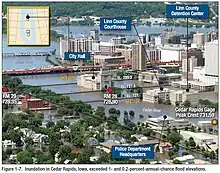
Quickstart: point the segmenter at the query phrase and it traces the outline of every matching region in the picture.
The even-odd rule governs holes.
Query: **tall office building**
[[[218,71],[219,67],[218,69],[219,63],[219,51],[218,53],[219,45],[218,40],[214,40],[213,42],[207,42],[205,45],[205,75],[211,77],[218,77]]]
[[[99,40],[99,30],[91,30],[90,33],[90,37],[91,35],[92,39],[97,40]]]
[[[132,47],[132,69],[134,70],[138,70],[140,71],[145,70],[146,66],[147,58],[146,60],[146,55],[144,49],[145,49],[149,46],[145,44],[143,45],[139,42],[137,43],[132,44],[131,49]]]
[[[182,72],[186,73],[187,71],[187,69],[189,73],[193,72],[195,66],[196,68],[198,66],[197,62],[198,62],[197,58],[194,56],[189,57],[188,59],[188,70],[187,68],[187,57],[185,56],[186,57],[182,57]]]
[[[195,43],[199,46],[201,47],[202,46],[206,43],[204,42],[207,42],[208,38],[206,34],[197,32],[198,33],[193,34],[193,43]]]
[[[166,29],[163,34],[164,39],[164,43],[162,44],[169,44],[169,39],[176,35],[176,31],[175,30],[171,28],[172,29]]]
[[[124,37],[113,37],[112,39],[111,37],[111,41],[110,39],[111,43],[112,43],[116,45],[123,44],[126,40],[126,38]]]
[[[150,35],[146,34],[139,34],[139,38],[140,37],[142,43],[144,44],[150,42],[151,38],[150,39]]]

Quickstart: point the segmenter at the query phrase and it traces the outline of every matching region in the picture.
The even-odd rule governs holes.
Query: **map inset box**
[[[50,10],[49,6],[8,6],[7,9],[7,42],[9,46],[49,46],[50,44]]]

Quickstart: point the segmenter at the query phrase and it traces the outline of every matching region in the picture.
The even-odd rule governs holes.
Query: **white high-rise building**
[[[204,82],[213,83],[214,83],[218,82],[218,78],[219,62],[219,45],[218,40],[215,40],[211,42],[207,42],[205,45],[205,78],[206,78]]]
[[[185,48],[180,45],[165,45],[161,47],[160,46],[161,54],[161,62],[179,61],[182,61],[182,53],[184,49]]]
[[[197,32],[197,33],[193,35],[193,43],[196,43],[199,47],[204,45],[205,43],[205,41],[206,43],[208,39],[206,34]]]

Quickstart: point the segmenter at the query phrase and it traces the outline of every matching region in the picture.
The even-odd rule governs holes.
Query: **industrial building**
[[[147,90],[144,94],[143,92],[143,101],[144,101],[152,103],[157,103],[160,101],[158,100],[165,101],[170,100],[170,90],[166,88],[164,88],[162,92],[160,89]]]
[[[170,101],[172,105],[176,105],[178,106],[183,105],[183,104],[186,100],[191,101],[189,102],[193,105],[197,105],[199,101],[199,92],[197,91],[191,90],[188,92],[184,91],[186,90],[183,90],[179,91],[170,91]]]
[[[214,86],[216,85],[212,84],[206,83],[196,80],[192,80],[194,81],[188,81],[188,84],[190,88],[194,90],[205,91],[214,91]],[[171,86],[175,87],[176,88],[186,89],[188,86],[187,87],[187,83],[186,79],[181,80],[183,81],[175,81],[171,82]]]
[[[206,133],[199,133],[188,131],[181,131],[180,133],[183,137],[184,140],[189,140],[190,137],[192,137],[197,145],[202,145],[206,143],[206,144],[208,143],[212,143],[213,141],[213,137],[210,136]]]
[[[106,87],[111,87],[112,82],[111,81],[111,73],[107,72],[105,72],[101,70],[100,72],[94,74],[95,78],[95,79],[92,78],[93,74],[92,73],[90,74],[84,74],[77,76],[77,84],[78,86],[82,86],[82,87],[94,90],[101,90]]]
[[[191,123],[187,120],[183,119],[178,119],[178,120],[171,117],[167,116],[167,119],[164,120],[163,116],[156,118],[152,118],[146,119],[148,120],[144,123],[147,123],[149,127],[151,127],[153,129],[157,130],[161,130],[164,124],[164,126],[163,130],[165,130],[169,128],[172,129],[177,128],[175,129],[181,130],[186,128],[187,127],[191,127]]]

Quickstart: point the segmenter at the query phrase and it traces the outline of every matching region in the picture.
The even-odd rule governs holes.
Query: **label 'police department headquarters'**
[[[100,18],[100,30],[131,30],[131,18],[125,17],[127,18]]]
[[[180,5],[168,5],[166,11],[167,17],[170,18],[208,18],[209,16],[209,9],[208,5],[184,5],[178,4]]]
[[[154,159],[154,145],[147,145],[143,146],[113,146],[112,149],[112,158],[118,159],[116,158],[126,159],[130,158],[135,159]]]

